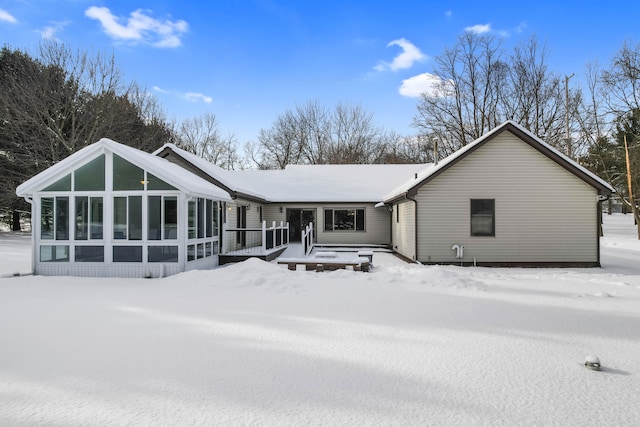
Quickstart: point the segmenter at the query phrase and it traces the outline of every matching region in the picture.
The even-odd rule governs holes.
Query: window
[[[197,238],[205,238],[205,199],[201,198],[197,198]]]
[[[138,167],[118,156],[114,154],[113,157],[113,190],[143,190],[145,181],[144,170]]]
[[[70,191],[71,189],[71,175],[69,174],[44,189],[43,191]]]
[[[113,246],[113,262],[142,262],[142,246]]]
[[[74,186],[76,191],[105,191],[105,181],[104,177],[105,167],[105,156],[101,155],[78,169],[74,172]]]
[[[75,246],[75,262],[104,262],[104,246]]]
[[[178,246],[148,246],[148,262],[178,262]]]
[[[135,240],[142,240],[142,196],[129,196],[127,197],[114,197],[114,239]]]
[[[357,209],[324,209],[325,224],[324,231],[365,231],[365,209],[361,208]]]
[[[43,197],[41,200],[41,239],[46,240],[54,239],[55,240],[69,240],[69,197]]]
[[[147,177],[146,181],[147,185],[147,190],[176,190],[176,188],[165,182],[156,177],[148,172],[147,173]]]
[[[102,197],[97,197],[79,196],[75,198],[75,207],[76,211],[75,220],[75,240],[99,239],[103,239],[103,223],[103,204]]]
[[[69,246],[63,245],[40,245],[40,262],[69,262]]]
[[[173,196],[148,196],[148,240],[177,239],[177,197]]]
[[[495,199],[471,199],[471,236],[495,236]]]
[[[196,238],[196,201],[188,201],[188,238],[191,239]]]

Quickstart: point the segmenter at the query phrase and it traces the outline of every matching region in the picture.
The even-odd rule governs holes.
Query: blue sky
[[[241,143],[256,139],[259,129],[270,127],[276,117],[287,109],[315,100],[330,108],[341,102],[361,105],[374,114],[375,121],[386,128],[404,134],[414,134],[411,122],[416,110],[417,96],[434,64],[434,58],[466,31],[486,32],[501,38],[506,49],[527,41],[533,33],[548,48],[550,69],[560,74],[575,74],[578,83],[586,64],[597,60],[604,66],[625,41],[640,42],[639,7],[636,2],[537,1],[533,2],[472,2],[305,0],[197,1],[0,0],[0,36],[3,44],[35,52],[41,38],[55,38],[71,47],[114,55],[127,80],[135,80],[157,96],[168,118],[180,120],[210,112],[217,115],[222,133],[234,133]]]

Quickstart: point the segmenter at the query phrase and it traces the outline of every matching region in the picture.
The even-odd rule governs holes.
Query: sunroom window
[[[103,239],[103,197],[76,196],[75,201],[75,207],[76,211],[75,220],[75,240],[99,239]]]
[[[41,210],[40,233],[41,239],[46,240],[50,239],[55,240],[69,240],[69,197],[45,197],[41,198]]]
[[[76,191],[105,191],[105,155],[101,155],[78,169],[74,173],[74,187]]]
[[[142,240],[142,196],[129,196],[127,197],[114,197],[114,239],[129,240]]]
[[[177,239],[177,196],[148,196],[148,240]]]

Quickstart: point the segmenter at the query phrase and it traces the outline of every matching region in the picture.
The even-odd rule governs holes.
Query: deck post
[[[262,236],[262,249],[263,253],[266,253],[266,220],[263,220],[262,223],[262,228],[261,232]]]

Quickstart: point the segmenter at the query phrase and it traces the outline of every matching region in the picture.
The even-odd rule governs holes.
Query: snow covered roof
[[[505,131],[509,131],[581,179],[598,189],[601,194],[611,194],[615,190],[605,181],[560,152],[518,124],[512,121],[507,121],[474,141],[443,159],[436,165],[432,164],[422,170],[415,179],[410,179],[392,190],[384,196],[383,201],[389,202],[400,198],[414,190],[439,174],[497,135]]]
[[[76,152],[42,172],[33,177],[17,187],[16,194],[22,197],[27,197],[64,175],[69,173],[97,155],[104,152],[112,152],[141,168],[146,170],[171,185],[190,195],[213,198],[226,201],[231,201],[229,194],[225,191],[179,166],[159,157],[109,139],[105,138]]]
[[[168,149],[208,175],[214,180],[233,191],[271,202],[378,202],[387,193],[427,167],[427,164],[386,164],[362,165],[358,164],[340,165],[288,165],[284,170],[251,170],[231,171],[225,170],[207,161],[172,144],[166,144],[154,153],[163,153]]]
[[[266,199],[272,202],[379,202],[384,195],[425,168],[426,164],[378,164],[370,165],[350,164],[348,165],[289,165],[283,170],[264,170],[230,171],[230,176],[243,187],[252,187],[256,193],[265,195]]]

